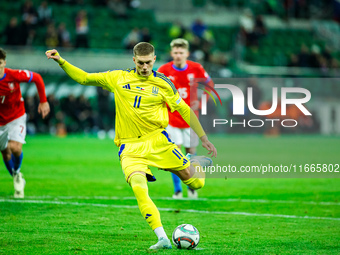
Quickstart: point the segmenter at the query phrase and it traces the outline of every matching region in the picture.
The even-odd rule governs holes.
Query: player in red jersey
[[[171,55],[173,61],[163,65],[158,69],[158,71],[169,77],[176,87],[183,100],[190,106],[197,116],[200,105],[197,95],[197,86],[193,86],[198,80],[205,83],[210,87],[214,86],[213,82],[201,64],[186,59],[189,57],[189,44],[187,40],[180,38],[174,40],[170,43],[171,49]],[[196,148],[199,144],[199,140],[197,136],[190,128],[177,111],[174,112],[168,111],[169,115],[169,124],[167,130],[172,140],[180,149],[182,145],[185,147],[186,153],[190,153],[192,155],[196,155]],[[175,199],[183,197],[182,189],[180,180],[176,175],[172,174],[175,192],[173,196]],[[188,187],[188,197],[193,198],[197,198],[197,192]]]
[[[23,157],[22,146],[25,142],[26,130],[26,115],[24,105],[24,101],[21,94],[20,87],[20,82],[34,82],[36,85],[40,99],[40,103],[38,107],[38,111],[44,119],[49,112],[50,108],[46,98],[44,82],[40,74],[25,70],[16,70],[5,68],[6,64],[6,52],[0,47],[0,150],[7,169],[13,178],[15,191],[14,196],[16,198],[23,198],[25,182],[20,171]]]

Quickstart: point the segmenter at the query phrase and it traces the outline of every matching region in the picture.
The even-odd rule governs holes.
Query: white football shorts
[[[179,128],[168,125],[168,127],[166,129],[170,136],[170,139],[177,145],[182,145],[186,148],[190,148],[197,147],[199,144],[199,139],[196,133],[190,128]]]
[[[26,130],[26,122],[27,116],[25,113],[24,115],[10,122],[3,126],[0,126],[0,151],[3,151],[7,146],[9,140],[20,142],[20,143],[25,144]]]

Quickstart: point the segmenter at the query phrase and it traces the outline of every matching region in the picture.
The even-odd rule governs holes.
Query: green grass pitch
[[[12,180],[3,165],[0,172],[0,254],[196,254],[340,254],[340,179],[302,178],[212,178],[206,179],[206,186],[199,191],[200,201],[184,200],[176,201],[169,199],[173,192],[171,176],[168,172],[153,170],[158,181],[149,184],[149,192],[161,213],[162,222],[169,237],[175,227],[183,223],[190,223],[197,227],[201,235],[201,241],[196,250],[183,250],[149,251],[148,247],[156,242],[156,237],[142,217],[139,211],[131,189],[125,182],[117,155],[118,149],[111,140],[99,140],[92,137],[78,136],[63,138],[44,136],[29,136],[24,147],[24,161],[22,170],[27,181],[24,200],[14,200]],[[218,149],[218,157],[214,163],[236,165],[273,164],[340,163],[340,137],[304,136],[285,136],[274,138],[268,138],[261,136],[227,136],[215,135],[210,138]]]

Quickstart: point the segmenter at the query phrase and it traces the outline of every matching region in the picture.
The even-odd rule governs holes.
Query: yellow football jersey
[[[116,108],[116,123],[115,132],[116,130],[115,145],[120,146],[122,139],[126,139],[137,138],[168,126],[169,120],[166,103],[172,112],[184,108],[190,112],[189,106],[182,100],[173,83],[164,74],[153,71],[148,77],[140,76],[135,69],[119,70],[115,70],[102,73],[87,73],[73,66],[67,62],[61,66],[73,79],[84,85],[89,85],[100,86],[109,91],[114,93]]]
[[[145,135],[159,129],[167,127],[169,120],[166,103],[167,103],[172,111],[176,110],[185,104],[181,99],[173,83],[167,77],[160,73],[154,71],[150,76],[146,77],[138,75],[135,69],[129,69],[124,71],[120,70],[113,71],[106,73],[108,83],[104,88],[115,94],[116,114],[116,135],[115,142],[118,147],[120,144],[120,139],[135,138]]]

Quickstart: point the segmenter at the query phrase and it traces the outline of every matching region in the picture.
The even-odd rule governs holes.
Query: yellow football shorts
[[[152,166],[161,169],[169,169],[177,171],[182,170],[190,166],[190,162],[186,157],[170,139],[166,130],[165,129],[155,132],[150,135],[146,135],[132,141],[126,140],[120,145],[119,155],[122,168],[126,181],[132,173],[138,171],[146,173],[148,181],[156,181],[149,167]]]

